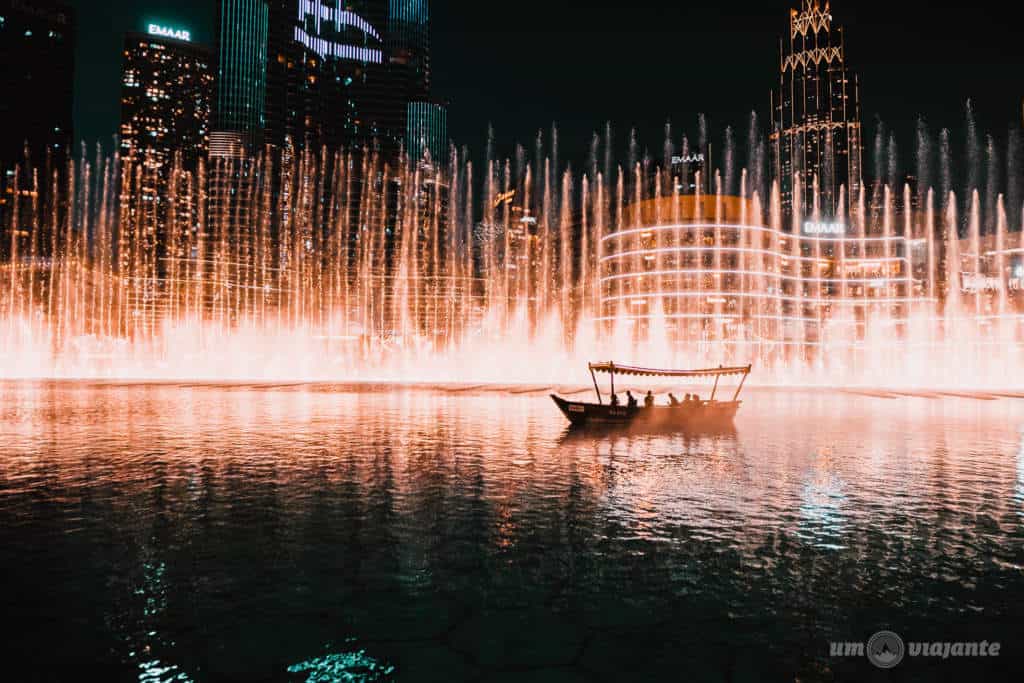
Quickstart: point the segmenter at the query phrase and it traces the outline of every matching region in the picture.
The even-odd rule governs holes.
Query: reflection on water
[[[306,683],[334,683],[340,681],[351,681],[372,682],[389,680],[395,672],[394,667],[380,664],[362,651],[339,653],[316,658],[288,667],[288,673],[307,673]]]
[[[860,640],[885,627],[917,640],[1002,640],[999,661],[904,661],[901,672],[923,680],[956,672],[1021,671],[1020,646],[1013,638],[1024,618],[1024,401],[752,391],[733,431],[714,434],[570,433],[545,392],[308,386],[119,385],[80,383],[0,383],[0,561],[7,574],[3,610],[18,627],[5,660],[26,679],[170,681],[243,680],[476,680],[505,674],[512,679],[603,680],[679,677],[726,680],[868,678],[880,673],[864,660],[829,659],[829,640]]]

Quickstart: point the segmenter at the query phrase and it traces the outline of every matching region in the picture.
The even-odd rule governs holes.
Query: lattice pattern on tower
[[[791,17],[791,37],[795,39],[796,35],[806,36],[809,32],[816,33],[822,30],[829,31],[832,19],[827,1],[823,10],[816,0],[804,0],[802,11],[798,13],[794,8]]]
[[[841,45],[835,47],[815,48],[787,56],[782,63],[782,69],[783,73],[789,69],[795,69],[801,67],[805,68],[810,65],[816,66],[823,62],[830,65],[834,62],[842,62],[843,58]]]

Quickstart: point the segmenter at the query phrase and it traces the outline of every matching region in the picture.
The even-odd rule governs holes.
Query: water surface
[[[1024,400],[993,397],[903,396],[757,390],[749,393],[734,432],[700,435],[626,434],[571,435],[544,391],[287,385],[139,385],[68,383],[0,383],[0,562],[5,574],[2,609],[11,626],[1,667],[9,680],[281,681],[374,680],[849,680],[996,678],[1024,673],[1019,633],[1024,625]],[[995,640],[1004,643],[999,659],[961,661],[908,659],[889,673],[865,660],[830,658],[828,641],[863,640],[884,627],[910,640]]]

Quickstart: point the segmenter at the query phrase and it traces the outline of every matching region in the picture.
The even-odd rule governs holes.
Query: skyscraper
[[[175,153],[181,152],[183,167],[191,171],[207,149],[213,91],[213,54],[208,48],[192,43],[189,31],[177,29],[168,30],[150,24],[148,34],[129,33],[125,40],[121,106],[121,141],[122,159],[165,166],[172,162]]]
[[[149,24],[147,34],[131,33],[126,36],[122,84],[120,141],[123,166],[123,196],[129,222],[126,231],[142,248],[141,256],[121,253],[120,257],[142,259],[132,266],[133,272],[164,273],[169,260],[184,256],[198,222],[197,217],[180,213],[175,197],[195,190],[194,174],[207,150],[214,85],[214,55],[208,48],[192,43],[188,30]],[[145,293],[147,307],[153,293]]]
[[[407,104],[407,121],[406,146],[410,159],[417,161],[423,159],[425,151],[429,151],[431,159],[436,162],[446,159],[447,133],[447,110],[443,104],[433,102],[413,101]]]
[[[858,86],[856,76],[847,69],[843,29],[834,26],[828,0],[823,8],[818,0],[802,0],[801,10],[791,9],[788,38],[782,41],[778,90],[773,93],[772,159],[775,175],[779,179],[783,212],[790,219],[795,215],[809,215],[817,208],[822,217],[830,218],[841,214],[850,215],[849,207],[854,206],[861,186],[862,144]],[[840,206],[841,197],[840,188],[846,188],[845,206]]]
[[[266,122],[267,47],[269,23],[269,9],[266,0],[220,0],[216,48],[218,69],[216,102],[213,129],[220,133],[231,133],[235,135],[220,138],[237,140],[250,149],[261,142]]]
[[[216,48],[218,68],[217,89],[213,129],[210,134],[207,170],[207,218],[205,229],[211,232],[198,238],[192,251],[200,262],[207,258],[206,252],[216,234],[238,236],[244,241],[254,228],[251,210],[251,197],[259,182],[258,150],[263,144],[266,125],[266,99],[269,10],[267,0],[219,0]]]
[[[429,26],[426,0],[271,0],[267,78],[267,141],[280,147],[289,139],[296,147],[363,148],[374,146],[386,157],[393,156],[406,141],[409,102],[429,100]]]

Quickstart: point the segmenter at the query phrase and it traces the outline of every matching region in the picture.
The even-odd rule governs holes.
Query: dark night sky
[[[789,2],[696,2],[519,0],[506,3],[476,0],[436,0],[432,1],[434,93],[450,102],[450,133],[456,142],[481,150],[489,120],[506,152],[513,139],[531,145],[537,131],[558,121],[562,158],[582,160],[592,132],[610,119],[620,141],[636,125],[644,145],[660,150],[665,119],[694,132],[697,112],[706,112],[714,132],[731,123],[743,140],[751,108],[766,117],[771,87],[777,77],[777,39],[786,30]],[[962,129],[964,100],[973,99],[980,127],[1003,136],[1009,123],[1020,121],[1024,81],[1024,52],[1016,24],[999,1],[977,0],[966,9],[962,3],[913,0],[878,2],[835,1],[832,16],[847,29],[848,59],[861,78],[864,121],[871,135],[875,116],[881,116],[909,146],[917,114],[923,113],[933,128]],[[188,26],[198,41],[212,43],[216,0],[69,0],[79,11],[78,86],[76,108],[77,134],[89,140],[109,139],[117,127],[121,35],[151,19]]]

